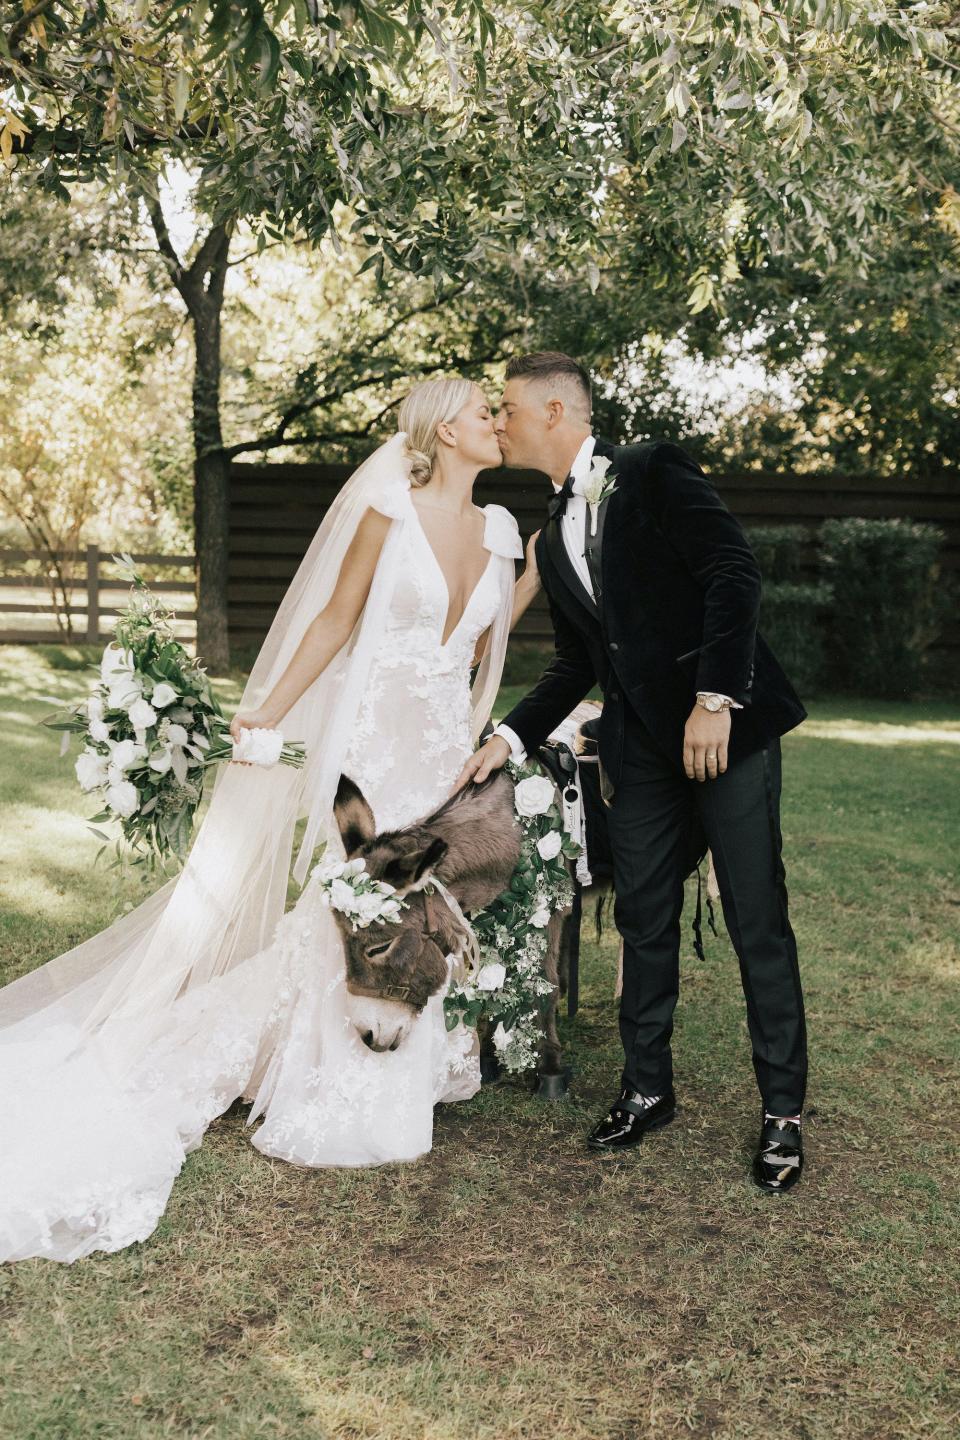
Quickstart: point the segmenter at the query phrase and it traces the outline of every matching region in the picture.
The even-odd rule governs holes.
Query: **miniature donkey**
[[[342,775],[333,807],[347,858],[363,858],[370,877],[388,882],[407,903],[398,922],[374,922],[355,931],[346,915],[333,911],[344,942],[350,1018],[367,1045],[376,1052],[398,1048],[426,1002],[447,983],[447,955],[463,947],[464,927],[440,891],[428,888],[432,877],[443,883],[465,913],[482,909],[508,886],[520,854],[521,834],[514,808],[514,784],[501,770],[481,784],[463,788],[424,819],[399,830],[377,833],[373,811],[354,782]],[[556,1026],[558,934],[548,946],[546,976],[555,986],[544,1020],[543,1069],[552,1074],[561,1071],[561,1048]]]

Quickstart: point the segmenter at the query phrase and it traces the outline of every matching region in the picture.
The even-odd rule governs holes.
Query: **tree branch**
[[[37,0],[36,4],[26,11],[10,28],[7,34],[7,44],[11,57],[16,58],[18,46],[21,39],[26,33],[34,20],[40,16],[52,6],[55,0]]]
[[[345,396],[369,385],[388,378],[380,372],[373,375],[355,376],[350,384],[335,387],[307,401],[298,402],[283,413],[272,431],[258,440],[243,444],[242,449],[231,447],[225,452],[231,459],[235,453],[244,453],[248,450],[265,450],[284,443],[300,443],[285,441],[286,431],[294,421],[315,410],[334,403]],[[400,325],[413,318],[433,311],[465,290],[468,282],[465,281],[429,302],[411,309],[389,324],[381,333],[365,343],[366,349],[375,349],[393,334]],[[338,372],[336,366],[332,372],[335,376]]]
[[[172,282],[189,306],[188,292],[190,288],[188,281],[188,274],[173,245],[159,198],[141,188],[140,193],[146,205],[156,237],[158,250],[165,262]]]
[[[223,448],[223,455],[230,461],[242,454],[267,451],[275,448],[321,442],[331,443],[366,438],[381,418],[399,405],[403,397],[398,397],[390,402],[361,429],[331,433],[310,432],[287,438],[285,421],[281,420],[270,434],[255,441],[241,442]],[[523,332],[524,326],[518,323],[502,332],[493,350],[478,356],[449,356],[425,366],[418,367],[418,373],[426,375],[447,369],[468,369],[500,359],[500,350],[504,341]],[[380,374],[358,378],[355,383],[313,401],[308,408],[317,409],[323,404],[330,404],[352,392],[374,383],[388,384],[397,379],[401,373],[399,369],[389,375]]]

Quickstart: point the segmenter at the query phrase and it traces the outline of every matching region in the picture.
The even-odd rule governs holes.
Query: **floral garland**
[[[543,964],[547,951],[546,928],[553,913],[570,907],[574,891],[564,859],[577,859],[581,850],[564,830],[554,784],[534,763],[518,767],[509,762],[506,768],[515,782],[515,806],[522,834],[520,856],[509,885],[491,904],[471,919],[482,959],[478,970],[448,992],[444,1000],[446,1027],[451,1030],[460,1022],[475,1028],[482,1019],[492,1028],[494,1045],[505,1070],[519,1074],[536,1066],[542,1032],[541,1017],[554,986],[544,977]]]

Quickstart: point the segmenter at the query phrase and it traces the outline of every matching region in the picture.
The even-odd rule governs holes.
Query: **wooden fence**
[[[318,523],[352,467],[342,465],[236,463],[232,470],[229,575],[229,618],[233,642],[249,646],[261,639]],[[827,517],[907,518],[935,522],[945,530],[944,570],[954,583],[960,578],[960,477],[945,475],[915,483],[908,477],[877,478],[751,472],[736,474],[710,473],[725,502],[746,527],[794,524],[804,538],[807,564],[812,573],[815,562],[814,532]],[[499,470],[479,476],[475,494],[478,504],[500,502],[516,515],[524,540],[543,523],[550,485],[542,473]],[[534,640],[547,640],[552,632],[542,596],[528,611],[519,625],[517,635]],[[954,622],[943,638],[943,647],[960,654],[960,625]]]
[[[70,616],[72,636],[54,624],[47,629],[27,625],[0,628],[0,642],[15,643],[66,642],[97,643],[109,637],[113,626],[103,629],[102,620],[117,616],[129,591],[129,581],[104,573],[117,567],[109,552],[104,552],[95,543],[78,552],[57,552],[52,556],[37,550],[0,550],[0,561],[13,566],[35,561],[46,567],[54,560],[66,567],[65,584],[71,599],[68,606],[54,607],[52,597],[43,602],[17,597],[0,603],[0,614],[23,618],[27,616],[49,616],[55,621],[58,609]],[[168,597],[177,615],[177,631],[184,639],[195,637],[194,557],[144,553],[131,556],[137,566],[188,569],[191,573],[190,580],[154,580],[145,575],[153,591],[164,600]],[[50,596],[51,585],[45,574],[0,575],[0,593],[15,596],[17,591],[29,596],[43,590]],[[179,596],[189,595],[189,604],[182,605]]]
[[[229,619],[231,643],[246,648],[260,643],[319,522],[352,468],[348,465],[239,463],[232,466],[229,550]],[[908,518],[938,523],[947,534],[943,557],[945,579],[954,584],[960,579],[960,477],[945,475],[914,484],[908,477],[879,478],[749,472],[735,475],[710,472],[725,502],[749,530],[758,525],[789,524],[798,528],[811,572],[815,562],[814,531],[828,517]],[[103,618],[117,615],[127,584],[103,574],[113,563],[95,545],[75,557],[63,557],[76,566],[74,599],[69,612],[78,619],[73,639],[100,641]],[[479,504],[502,503],[516,515],[524,540],[543,523],[550,482],[540,472],[488,471],[478,479],[475,495]],[[187,636],[192,636],[194,578],[158,583],[152,588],[169,595]],[[518,636],[535,641],[547,640],[552,632],[542,596],[521,620]],[[62,631],[23,627],[0,630],[0,641],[63,641]],[[53,615],[53,606],[20,599],[0,604],[2,615]],[[28,592],[49,588],[44,576],[0,576],[2,590]],[[194,569],[193,556],[134,555],[137,564]],[[960,657],[960,625],[955,617],[938,647]],[[16,562],[45,559],[39,552],[4,551],[0,558]],[[182,608],[180,596],[191,597]]]

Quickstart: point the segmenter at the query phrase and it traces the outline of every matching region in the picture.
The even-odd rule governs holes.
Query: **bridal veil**
[[[90,1051],[106,1055],[119,1083],[136,1062],[152,1015],[161,1019],[176,999],[264,949],[284,911],[297,821],[306,821],[292,873],[302,886],[318,843],[334,836],[332,801],[398,571],[400,526],[408,522],[410,477],[402,433],[391,438],[355,471],[327,512],[283,600],[245,686],[240,708],[256,708],[279,678],[311,622],[332,597],[345,554],[368,507],[392,518],[363,612],[343,650],[286,715],[283,726],[286,737],[306,742],[304,769],[222,766],[183,872],[110,927],[0,991],[0,1093],[11,1097],[22,1087],[22,1062],[44,1048],[54,1066]],[[511,619],[507,606],[496,621],[472,689],[474,739],[478,737],[496,697]],[[135,1016],[148,1024],[126,1025]]]

